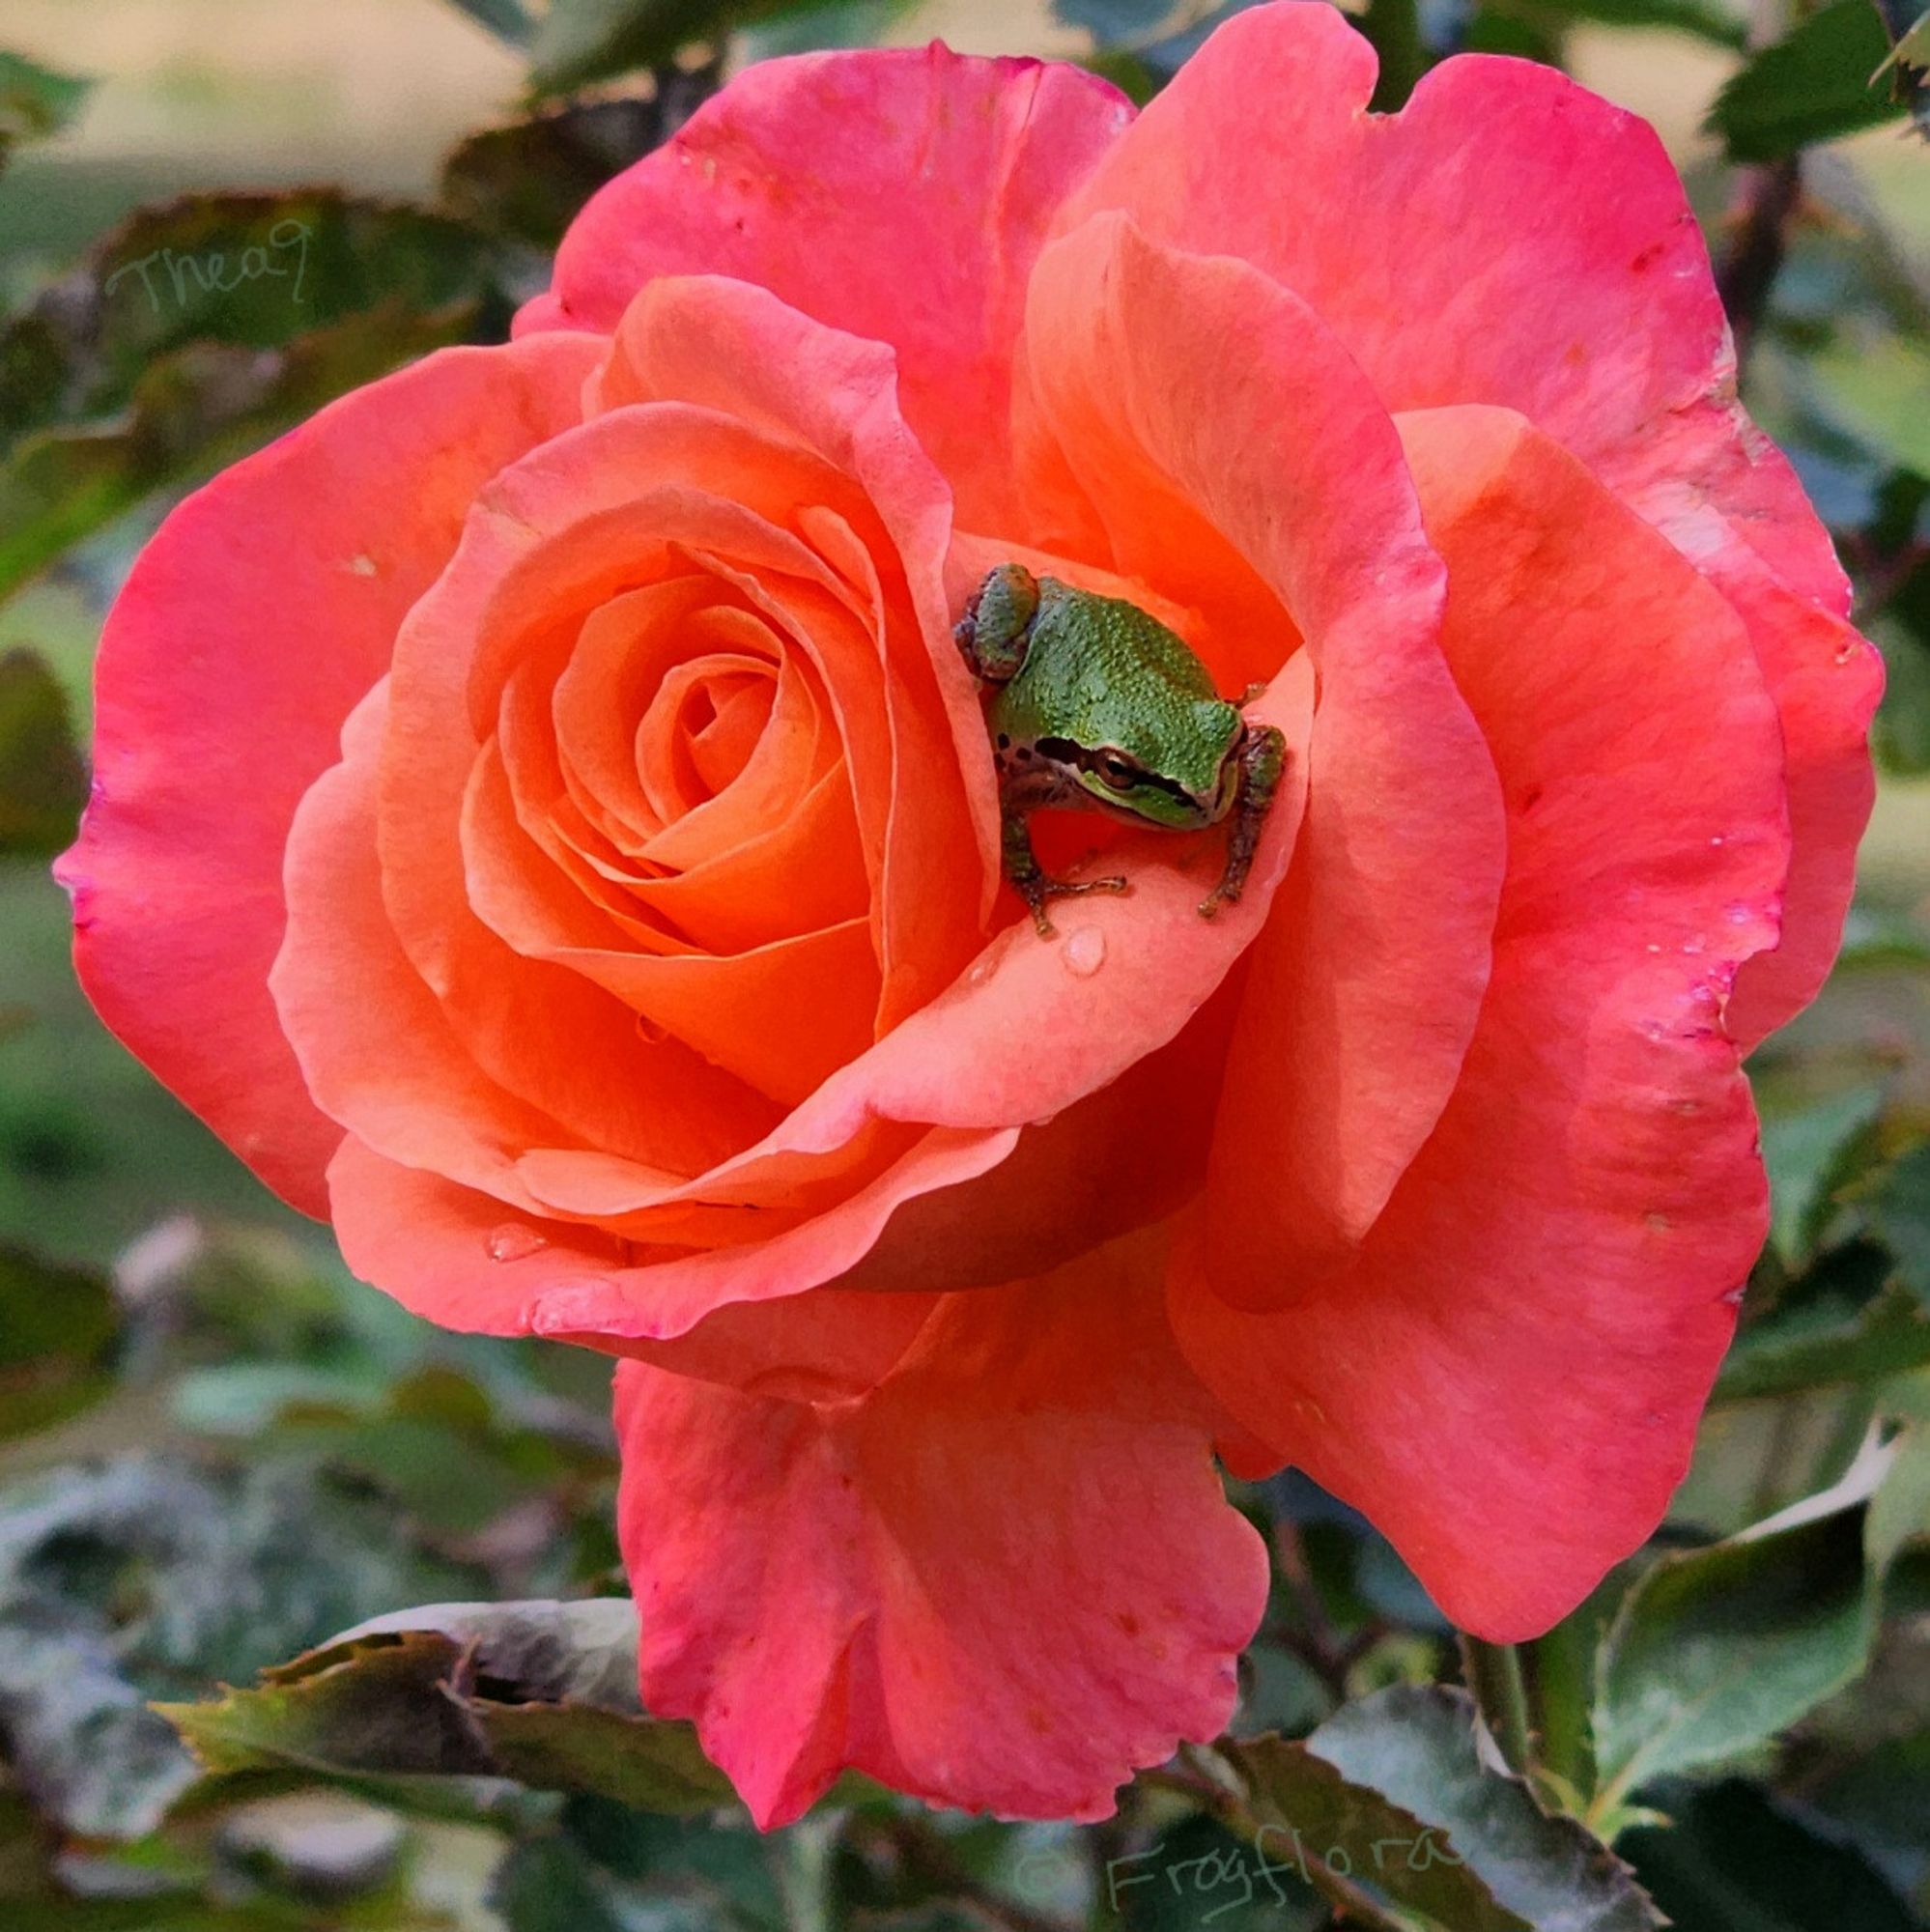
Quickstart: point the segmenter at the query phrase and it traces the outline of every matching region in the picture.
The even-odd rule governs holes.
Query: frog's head
[[[1186,830],[1211,825],[1224,818],[1234,803],[1238,781],[1238,755],[1246,729],[1238,708],[1219,698],[1202,698],[1182,693],[1140,692],[1131,715],[1114,721],[1110,729],[1097,718],[1089,722],[1089,743],[1081,745],[1067,739],[1040,741],[1039,751],[1065,769],[1079,787],[1106,809],[1168,829]]]

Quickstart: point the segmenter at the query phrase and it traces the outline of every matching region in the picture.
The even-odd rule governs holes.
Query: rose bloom
[[[182,503],[137,561],[101,644],[96,798],[69,859],[81,976],[107,1023],[274,1188],[333,1227],[354,1271],[451,1328],[565,1338],[616,1355],[621,1536],[639,1608],[646,1705],[692,1719],[762,1824],[792,1820],[847,1766],[932,1801],[1023,1816],[1104,1816],[1121,1779],[1225,1724],[1269,1569],[1218,1477],[1296,1465],[1373,1519],[1457,1624],[1495,1640],[1542,1632],[1654,1528],[1678,1479],[1767,1217],[1744,1052],[1813,996],[1836,947],[1871,786],[1864,733],[1881,680],[1823,528],[1735,397],[1733,351],[1695,223],[1652,130],[1549,70],[1504,58],[1449,60],[1395,117],[1369,114],[1373,53],[1328,6],[1286,3],[1234,18],[1143,114],[1077,68],[910,50],[824,54],[754,67],[585,207],[509,346],[445,351],[347,397]],[[1129,894],[1062,902],[1043,941],[1000,875],[998,800],[980,696],[950,630],[990,566],[1011,560],[1159,614],[1290,753],[1244,899],[1202,919],[1227,836],[1042,818],[1046,863],[1124,871]]]

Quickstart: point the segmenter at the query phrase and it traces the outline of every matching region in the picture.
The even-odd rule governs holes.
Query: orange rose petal
[[[588,1219],[642,1244],[704,1247],[760,1239],[836,1207],[839,1200],[880,1177],[913,1151],[925,1129],[868,1117],[842,1144],[819,1151],[786,1148],[776,1135],[755,1151],[691,1179],[663,1175],[616,1157],[563,1147],[529,1149],[517,1160],[518,1177],[537,1204],[568,1217]],[[894,1289],[908,1285],[900,1278],[873,1285]]]
[[[765,1241],[632,1267],[620,1241],[596,1229],[560,1220],[506,1214],[499,1200],[434,1174],[386,1160],[351,1134],[330,1165],[331,1220],[351,1269],[443,1325],[501,1334],[533,1333],[617,1349],[632,1339],[679,1337],[718,1308],[794,1295],[803,1284],[829,1280],[849,1268],[872,1244],[897,1204],[974,1178],[1006,1157],[1013,1133],[934,1131],[922,1134],[899,1159],[811,1219]]]
[[[810,1403],[851,1400],[874,1387],[902,1358],[941,1304],[940,1296],[907,1293],[880,1295],[827,1288],[765,1302],[724,1304],[681,1336],[665,1342],[639,1338],[624,1341],[615,1352],[665,1370],[780,1400]]]
[[[604,351],[598,338],[561,334],[511,349],[447,349],[341,398],[192,494],[170,514],[134,565],[102,632],[95,719],[93,791],[79,840],[57,867],[75,903],[75,967],[104,1022],[274,1189],[311,1215],[326,1211],[326,1167],[340,1129],[314,1105],[278,1023],[266,981],[284,933],[283,857],[288,829],[304,790],[339,757],[342,722],[386,668],[397,623],[445,564],[481,481],[577,417],[583,375]]]
[[[639,783],[635,746],[637,724],[666,666],[674,661],[681,624],[719,594],[713,581],[700,572],[672,577],[613,597],[587,615],[553,688],[553,716],[558,759],[566,775],[575,777],[607,818],[604,825],[614,842],[644,841],[662,827]]]
[[[1240,1314],[1213,1292],[1246,1232],[1205,1222],[1174,1300],[1175,1324],[1193,1363],[1250,1433],[1372,1516],[1458,1625],[1499,1641],[1543,1632],[1652,1532],[1688,1464],[1699,1415],[1768,1220],[1754,1113],[1720,1010],[1740,965],[1774,941],[1788,843],[1776,712],[1743,623],[1695,569],[1555,441],[1511,412],[1466,405],[1400,417],[1434,539],[1450,567],[1445,646],[1496,756],[1509,808],[1510,866],[1496,934],[1494,974],[1459,1090],[1352,1265],[1267,1314]]]
[[[583,944],[613,944],[621,940],[650,951],[684,951],[686,943],[665,930],[639,906],[635,897],[636,863],[625,859],[577,809],[562,774],[550,723],[553,685],[550,668],[537,659],[519,668],[504,692],[499,734],[480,751],[465,802],[462,834],[470,898],[478,906],[492,884],[499,892],[510,870],[530,874],[515,895],[533,892],[556,904]],[[515,931],[491,920],[500,935],[517,945]],[[560,897],[565,883],[576,903],[564,909]]]
[[[879,980],[867,919],[859,918],[736,954],[652,956],[624,952],[555,948],[541,955],[568,965],[723,1068],[780,1102],[794,1104],[871,1044]]]
[[[1335,336],[1294,297],[1244,263],[1155,245],[1120,214],[1098,214],[1046,251],[1034,281],[1027,338],[1034,400],[1104,523],[1116,566],[1151,576],[1215,614],[1214,590],[1176,549],[1171,504],[1188,505],[1271,586],[1301,635],[1320,684],[1308,753],[1316,776],[1292,875],[1256,953],[1241,1031],[1230,1060],[1215,1173],[1219,1211],[1240,1215],[1255,1236],[1240,1252],[1256,1296],[1353,1251],[1437,1120],[1458,1077],[1487,982],[1493,917],[1506,854],[1501,803],[1489,750],[1449,671],[1439,641],[1445,573],[1425,538],[1417,498],[1391,418]],[[1203,329],[1219,347],[1211,358],[1198,354]]]
[[[925,735],[928,752],[912,751],[918,781],[893,808],[904,820],[904,867],[942,866],[947,876],[976,875],[977,895],[885,894],[887,1013],[907,1010],[944,982],[977,945],[998,878],[998,816],[977,689],[951,641],[942,565],[951,525],[950,493],[899,413],[899,369],[883,344],[825,327],[762,289],[716,277],[664,277],[643,290],[622,315],[604,383],[621,374],[622,395],[673,399],[780,425],[859,487],[811,498],[851,523],[859,538],[839,566],[865,575],[888,567],[885,602],[904,602],[909,622],[884,629],[896,723]],[[823,529],[810,525],[814,543],[831,554]]]
[[[1109,84],[1067,64],[964,58],[934,42],[930,47],[757,63],[740,73],[666,144],[599,190],[572,225],[557,254],[553,290],[525,307],[516,328],[617,328],[636,292],[678,276],[708,274],[753,286],[854,337],[891,346],[902,365],[902,414],[960,492],[965,520],[975,526],[1016,522],[1008,445],[1010,350],[1034,261],[1057,207],[1132,120],[1132,105]]]
[[[770,712],[774,680],[771,661],[701,646],[700,653],[677,664],[667,672],[637,731],[636,755],[641,783],[662,823],[674,823],[725,787],[740,773]],[[725,718],[748,699],[753,708],[726,726]],[[705,634],[715,627],[700,620],[694,628]],[[724,725],[726,738],[713,742],[712,734]]]
[[[704,950],[727,953],[866,916],[868,892],[848,776],[841,767],[826,772],[785,817],[715,859],[633,889],[635,900]]]
[[[776,693],[763,735],[732,784],[695,808],[674,824],[664,826],[639,855],[669,875],[695,870],[713,857],[728,853],[770,831],[843,755],[818,671],[804,651],[788,647],[780,649]]]
[[[516,1154],[525,1146],[554,1144],[566,1138],[562,1124],[489,1080],[453,1037],[439,1003],[403,957],[383,907],[374,838],[374,774],[384,720],[386,687],[378,686],[343,729],[344,760],[312,784],[298,809],[288,845],[289,924],[270,980],[280,1019],[318,1106],[390,1158],[429,1168],[526,1208],[536,1204],[515,1175]],[[382,1028],[343,1023],[347,1014],[382,1014]]]

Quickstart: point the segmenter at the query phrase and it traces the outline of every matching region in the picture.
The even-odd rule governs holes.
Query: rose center
[[[729,787],[743,773],[770,723],[777,687],[776,666],[770,661],[736,653],[713,653],[677,665],[666,674],[638,725],[635,744],[638,776],[647,797],[665,824],[671,824]]]

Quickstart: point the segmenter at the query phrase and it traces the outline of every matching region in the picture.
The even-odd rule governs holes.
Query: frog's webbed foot
[[[1287,751],[1284,734],[1275,726],[1248,727],[1238,753],[1239,774],[1233,811],[1226,862],[1222,877],[1198,908],[1201,918],[1213,919],[1222,905],[1239,901],[1272,801],[1286,768]]]
[[[1003,866],[1005,875],[1027,905],[1040,938],[1051,939],[1056,931],[1045,909],[1049,900],[1096,893],[1124,893],[1129,889],[1126,879],[1119,874],[1078,881],[1052,879],[1039,865],[1032,844],[1028,822],[1022,810],[1006,810],[1002,825]]]
[[[1046,912],[1046,902],[1051,899],[1075,896],[1091,893],[1123,894],[1129,890],[1128,881],[1121,875],[1110,875],[1089,880],[1069,881],[1051,879],[1041,872],[1031,885],[1012,881],[1025,899],[1039,936],[1048,940],[1055,936],[1056,930]]]

